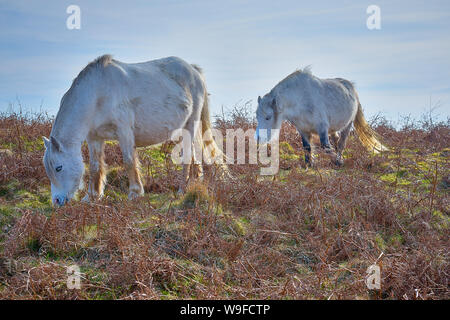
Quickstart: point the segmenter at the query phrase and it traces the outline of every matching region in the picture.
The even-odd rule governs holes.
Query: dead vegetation
[[[392,151],[376,155],[368,153],[353,136],[349,139],[344,168],[336,168],[325,155],[319,155],[317,169],[305,169],[300,139],[292,126],[284,123],[281,138],[281,171],[276,177],[260,177],[257,165],[229,166],[236,180],[220,181],[209,175],[204,183],[192,183],[184,196],[178,196],[176,192],[181,173],[170,159],[170,145],[139,151],[147,195],[134,202],[126,201],[127,178],[121,167],[120,151],[115,143],[107,143],[106,158],[109,169],[106,196],[102,201],[90,205],[75,201],[57,210],[50,206],[49,183],[42,165],[43,146],[41,136],[49,136],[51,121],[47,117],[9,114],[0,117],[0,149],[7,151],[0,152],[0,299],[332,299],[449,299],[449,189],[450,123],[409,123],[398,131],[380,118],[373,125]],[[216,121],[216,126],[221,129],[241,127],[245,130],[255,125],[245,108],[238,107]],[[375,262],[381,267],[381,291],[369,291],[365,284],[366,269]],[[82,269],[81,290],[67,289],[67,267],[76,264]]]

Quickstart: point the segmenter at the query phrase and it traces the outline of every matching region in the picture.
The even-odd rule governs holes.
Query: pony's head
[[[43,160],[46,172],[49,178],[51,183],[52,203],[61,206],[63,205],[73,198],[76,192],[81,186],[84,167],[82,156],[79,148],[71,147],[64,147],[61,142],[52,136],[50,139],[43,137],[45,147],[45,151]]]
[[[261,98],[259,95],[258,100],[258,106],[256,112],[257,123],[256,136],[257,141],[261,143],[266,143],[278,138],[280,127],[281,129],[282,119],[281,111],[277,103],[276,98],[270,93]]]

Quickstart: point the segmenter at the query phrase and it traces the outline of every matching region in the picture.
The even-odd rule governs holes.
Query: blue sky
[[[343,77],[355,82],[365,111],[369,117],[380,112],[394,121],[407,114],[418,117],[431,106],[440,105],[435,114],[448,118],[450,107],[450,1],[361,1],[298,1],[235,0],[221,1],[176,1],[50,0],[46,1],[0,0],[0,111],[7,111],[11,102],[17,108],[17,97],[25,110],[44,110],[56,115],[60,99],[80,70],[90,61],[101,54],[110,53],[117,59],[126,62],[137,62],[174,55],[201,66],[205,71],[213,114],[218,114],[223,106],[228,108],[237,103],[252,100],[255,109],[256,96],[265,94],[280,80],[298,68],[311,65],[313,73],[320,77]],[[66,25],[66,9],[71,3],[81,7],[81,30],[67,30]],[[366,26],[367,8],[372,3],[381,8],[381,30],[368,30]]]

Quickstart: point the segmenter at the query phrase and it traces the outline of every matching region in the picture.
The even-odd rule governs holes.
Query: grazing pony
[[[341,78],[331,79],[320,79],[313,75],[308,67],[306,69],[296,71],[277,84],[271,91],[262,98],[258,96],[258,105],[256,113],[258,125],[256,135],[258,141],[265,142],[276,139],[283,121],[288,120],[296,127],[302,138],[303,147],[306,151],[305,158],[307,165],[312,165],[311,148],[311,138],[313,133],[319,135],[321,146],[326,152],[330,154],[337,165],[343,165],[342,151],[345,147],[352,123],[360,140],[368,150],[376,152],[387,150],[379,140],[377,135],[370,127],[364,117],[361,105],[354,86],[351,82]],[[329,140],[330,134],[337,154],[332,150]],[[261,133],[263,128],[266,134]]]
[[[109,55],[103,55],[87,65],[74,80],[72,85],[62,98],[59,110],[52,127],[50,138],[44,138],[45,152],[43,160],[46,172],[51,182],[52,200],[54,204],[63,205],[72,198],[81,186],[84,167],[81,151],[82,142],[87,141],[90,161],[89,171],[90,177],[88,192],[84,200],[94,199],[102,197],[106,179],[104,159],[104,140],[118,140],[129,179],[129,200],[144,194],[139,172],[139,164],[136,148],[157,144],[170,139],[173,132],[178,129],[186,129],[193,141],[200,137],[202,144],[212,150],[220,151],[211,136],[207,91],[202,71],[198,66],[189,64],[177,57],[170,57],[146,62],[129,64],[115,60]],[[189,177],[190,162],[183,165],[184,187]],[[203,173],[201,165],[196,164],[194,168],[199,176]],[[195,154],[192,148],[184,151],[192,158]]]

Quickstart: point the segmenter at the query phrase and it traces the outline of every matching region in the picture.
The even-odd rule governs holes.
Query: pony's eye
[[[55,168],[56,172],[60,172],[62,170],[62,166],[59,166]]]
[[[270,117],[268,116],[267,115],[266,120],[270,120]]]

